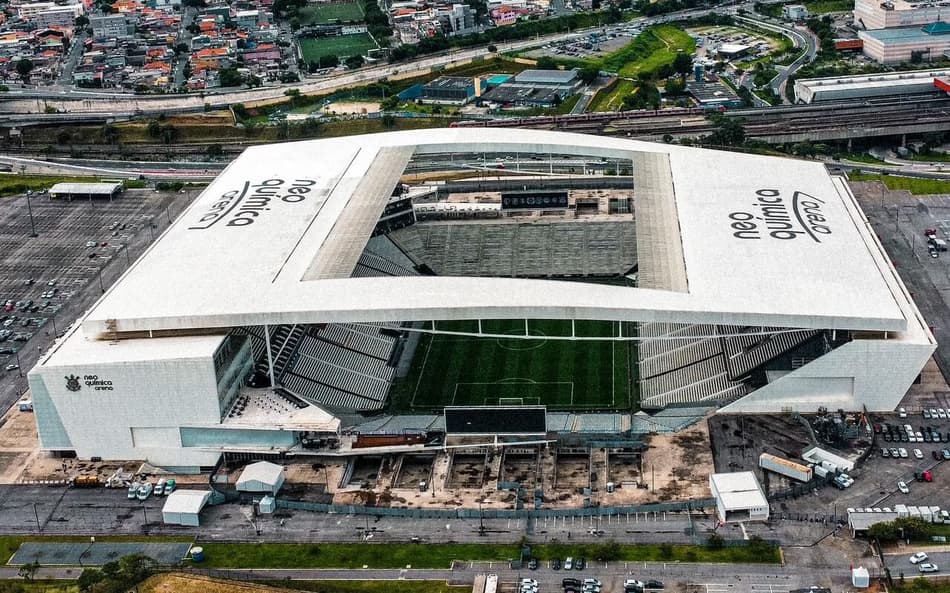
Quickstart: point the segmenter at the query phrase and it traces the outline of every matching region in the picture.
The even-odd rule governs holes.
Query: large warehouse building
[[[407,363],[421,334],[454,333],[465,338],[525,340],[534,349],[557,343],[611,344],[636,346],[638,407],[656,410],[675,404],[720,406],[724,412],[814,411],[820,408],[893,410],[935,349],[935,341],[845,183],[817,163],[545,131],[458,128],[381,134],[250,148],[226,169],[99,301],[46,354],[29,376],[42,448],[55,452],[107,459],[143,459],[168,468],[191,470],[213,466],[223,452],[286,453],[316,441],[331,443],[363,413],[385,409],[395,377]],[[518,216],[537,215],[490,222],[483,235],[542,232],[552,242],[525,241],[523,251],[506,257],[531,268],[522,274],[514,264],[493,278],[476,264],[498,252],[430,233],[413,248],[402,234],[424,224],[398,210],[406,166],[463,160],[468,154],[489,160],[515,154],[508,169],[542,161],[550,184],[577,182],[554,171],[580,159],[627,172],[629,205],[605,194],[591,199],[627,227],[599,226],[582,198],[520,197]],[[485,320],[537,320],[567,324],[568,334],[494,335]],[[622,270],[632,264],[615,252],[635,258],[634,269],[620,272],[637,285],[572,281],[595,256]],[[580,241],[588,251],[577,269],[553,280],[538,273],[577,252],[554,256],[556,245]],[[618,331],[595,338],[573,329],[594,321],[614,322]],[[418,256],[442,248],[444,276]],[[471,384],[454,384],[443,405],[456,404]],[[578,401],[574,382],[564,389],[569,405]],[[438,325],[472,320],[465,332]],[[546,224],[555,210],[573,223]],[[493,403],[546,403],[504,397]]]

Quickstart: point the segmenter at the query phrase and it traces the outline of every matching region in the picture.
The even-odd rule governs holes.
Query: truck
[[[937,238],[935,237],[931,239],[931,243],[938,251],[945,252],[948,250],[948,246],[947,242],[943,239]]]
[[[761,453],[759,460],[759,467],[787,477],[803,482],[811,481],[813,472],[811,468],[784,458],[766,453]]]
[[[485,593],[497,593],[498,583],[498,578],[497,574],[489,574],[485,582]]]
[[[74,478],[73,485],[77,488],[94,488],[100,486],[100,481],[98,475],[79,475]]]
[[[815,475],[821,478],[826,478],[831,475],[829,471],[823,467],[819,465],[814,467],[814,475]]]

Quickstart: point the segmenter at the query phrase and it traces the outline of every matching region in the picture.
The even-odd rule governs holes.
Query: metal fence
[[[559,509],[454,509],[431,509],[372,507],[356,505],[339,505],[280,499],[275,500],[278,508],[333,514],[362,515],[396,517],[450,519],[512,519],[533,518],[614,516],[639,513],[656,513],[698,510],[715,507],[715,500],[711,498],[676,502],[627,506]]]

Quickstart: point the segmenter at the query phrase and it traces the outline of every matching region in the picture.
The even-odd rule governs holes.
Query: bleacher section
[[[761,335],[761,333],[721,338],[722,348],[725,355],[730,378],[738,378],[746,375],[754,369],[793,349],[821,332],[817,330],[804,330],[795,332],[787,332]],[[745,332],[779,331],[784,328],[770,328],[731,326],[720,326],[720,334],[741,334]]]
[[[686,403],[710,400],[729,401],[745,395],[751,389],[748,380],[753,371],[800,346],[821,332],[814,330],[788,332],[785,328],[673,324],[667,323],[643,323],[640,327],[639,358],[641,385],[641,406],[648,409],[662,407],[672,403]]]
[[[744,383],[733,381],[728,374],[726,364],[716,326],[666,323],[645,323],[640,325],[639,357],[641,406],[646,409],[663,407],[671,403],[685,403],[709,400],[730,399],[744,395],[747,391]]]
[[[416,224],[391,233],[395,242],[410,253],[412,259],[425,262],[437,275],[464,276],[540,277],[557,276],[613,276],[625,273],[636,265],[636,223],[631,220],[586,221],[520,222],[428,222]]]
[[[302,325],[281,325],[270,328],[271,357],[273,361],[275,381],[292,395],[309,402],[342,412],[379,410],[384,406],[396,371],[388,365],[399,340],[391,330],[400,331],[398,323],[351,323],[314,326]],[[353,276],[409,275],[416,274],[413,261],[385,235],[371,238],[356,267]],[[255,362],[255,370],[264,375],[269,372],[264,327],[243,327],[233,330],[237,334],[250,336]]]
[[[311,327],[310,332],[301,339],[292,362],[281,378],[280,383],[291,392],[313,403],[332,408],[345,408],[363,411],[381,409],[384,404],[396,370],[386,363],[395,345],[395,338],[381,334],[380,330],[389,324],[331,324],[321,328]]]

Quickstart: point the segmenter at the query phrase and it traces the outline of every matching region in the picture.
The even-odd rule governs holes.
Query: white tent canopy
[[[283,466],[264,461],[260,461],[246,466],[237,481],[237,490],[245,492],[267,492],[275,495],[281,487],[285,479]]]
[[[199,513],[207,503],[211,496],[211,491],[187,490],[176,490],[168,496],[162,509],[163,523],[168,524],[195,526],[200,526]]]

